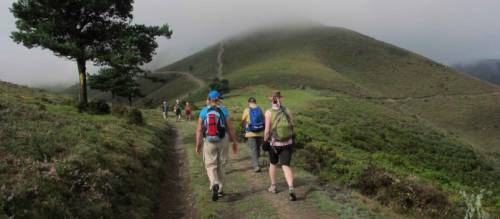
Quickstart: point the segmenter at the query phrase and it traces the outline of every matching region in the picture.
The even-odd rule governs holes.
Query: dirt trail
[[[162,184],[159,204],[153,218],[159,219],[166,218],[166,219],[173,218],[196,218],[195,214],[194,205],[192,194],[189,188],[190,182],[187,167],[188,169],[188,162],[182,140],[182,136],[176,131],[176,137],[174,150],[172,150],[168,157],[167,163],[166,163],[168,171]]]
[[[223,42],[221,42],[219,48],[219,52],[217,56],[218,70],[218,78],[221,79],[222,79],[223,73],[223,59],[224,51],[224,46]]]
[[[278,193],[275,194],[267,192],[268,183],[269,181],[267,172],[267,168],[263,168],[262,173],[254,173],[249,169],[250,159],[248,156],[243,159],[237,159],[232,161],[232,169],[245,170],[240,172],[245,177],[248,184],[252,187],[261,189],[260,195],[264,197],[264,200],[268,202],[277,212],[280,218],[295,219],[295,218],[300,219],[307,218],[309,219],[318,218],[316,214],[314,206],[305,198],[309,192],[313,189],[314,182],[305,183],[296,177],[295,182],[295,190],[298,200],[294,202],[288,201],[288,188],[282,177],[278,179]],[[266,160],[268,158],[264,156],[260,159]],[[241,143],[240,147],[245,147],[247,146]],[[280,168],[276,171],[282,171]]]
[[[187,98],[190,94],[195,93],[207,86],[206,82],[194,76],[190,73],[189,72],[177,71],[162,71],[156,73],[175,74],[180,74],[188,78],[188,79],[196,82],[198,86],[197,88],[183,95],[176,98],[181,100]]]
[[[420,100],[428,100],[436,98],[473,98],[478,97],[491,96],[500,95],[500,92],[486,92],[488,93],[467,94],[459,94],[443,95],[441,94],[433,95],[418,97],[396,97],[392,98],[388,97],[364,97],[367,99],[385,101],[389,101],[389,102],[393,101],[396,102],[400,101],[405,102],[403,101]]]

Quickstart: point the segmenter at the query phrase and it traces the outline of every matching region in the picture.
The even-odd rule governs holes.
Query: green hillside
[[[499,129],[498,114],[500,98],[500,88],[488,83],[475,79],[455,70],[408,51],[343,28],[316,26],[315,27],[289,28],[264,30],[224,41],[223,67],[224,75],[230,81],[232,88],[240,88],[257,84],[264,84],[272,87],[291,88],[307,87],[341,92],[352,96],[391,102],[401,100],[396,104],[398,108],[402,104],[401,110],[418,115],[439,127],[458,133],[482,152],[494,160],[500,160],[500,135],[488,134],[484,133],[497,133]],[[190,65],[195,76],[208,80],[216,75],[217,64],[216,60],[219,46],[213,46],[161,69],[158,71],[188,69]],[[429,104],[426,99],[441,96],[446,100],[446,104],[433,101]],[[487,123],[479,129],[473,128],[484,121]],[[468,107],[469,114],[461,113]],[[437,112],[431,107],[441,107]],[[409,104],[416,107],[403,107]],[[418,104],[425,101],[425,105]]]
[[[128,124],[126,117],[118,115],[125,108],[113,106],[113,115],[94,115],[78,112],[74,99],[41,90],[0,82],[0,218],[143,218],[150,217],[155,206],[160,187],[160,182],[166,170],[165,163],[172,145],[171,131],[159,120],[152,120],[148,113],[146,117],[147,124],[141,125]]]
[[[225,40],[223,58],[223,77],[229,80],[232,92],[227,95],[225,102],[237,116],[243,110],[247,96],[256,96],[263,101],[270,90],[278,88],[284,91],[287,103],[297,115],[299,144],[302,149],[298,151],[296,164],[315,173],[326,180],[339,182],[358,188],[367,195],[404,212],[426,215],[430,217],[446,213],[445,217],[452,217],[458,210],[448,205],[461,206],[460,190],[477,193],[483,188],[490,192],[485,203],[491,213],[500,206],[500,185],[496,179],[500,178],[500,135],[498,135],[500,117],[500,88],[471,77],[414,53],[343,28],[315,26],[311,27],[267,29]],[[206,80],[217,76],[217,57],[220,45],[214,45],[157,71],[186,71],[191,68],[194,76]],[[450,200],[432,204],[430,200],[443,200],[440,194]],[[197,95],[202,100],[202,92]]]

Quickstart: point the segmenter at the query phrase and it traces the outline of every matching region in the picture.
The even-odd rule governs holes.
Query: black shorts
[[[278,164],[278,161],[281,165],[290,166],[291,159],[293,151],[292,150],[293,144],[290,145],[284,146],[277,146],[279,147],[271,146],[271,147],[269,151],[269,155],[270,163],[274,165]]]

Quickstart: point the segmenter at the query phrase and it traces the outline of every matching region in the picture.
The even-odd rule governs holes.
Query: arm
[[[270,111],[266,111],[265,116],[265,126],[264,137],[264,141],[269,141],[271,136],[270,137],[271,131],[271,127],[272,123],[271,120],[272,116]]]
[[[196,151],[198,154],[201,150],[203,138],[202,140],[203,125],[202,124],[203,122],[201,118],[198,118],[198,123],[196,131]]]
[[[241,125],[243,132],[246,128],[247,122],[246,123],[247,117],[247,110],[246,108],[242,115],[241,124]]]
[[[236,154],[238,150],[238,145],[239,141],[237,136],[236,136],[234,128],[231,122],[229,117],[227,118],[226,119],[226,125],[227,123],[229,137],[230,139],[233,143],[232,148],[233,146],[233,153]]]
[[[228,129],[228,133],[231,141],[233,141],[235,143],[239,143],[239,141],[237,135],[234,133],[236,133],[231,121],[230,122],[230,118],[226,118],[226,122]]]
[[[293,121],[293,117],[290,110],[287,108],[286,109],[286,113],[288,114],[290,121],[289,121],[292,125],[293,126],[294,125]]]

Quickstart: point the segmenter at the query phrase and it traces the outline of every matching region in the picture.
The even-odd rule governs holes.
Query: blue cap
[[[208,94],[208,98],[211,99],[215,99],[217,98],[224,99],[224,98],[218,91],[214,90],[212,92],[211,90]]]

